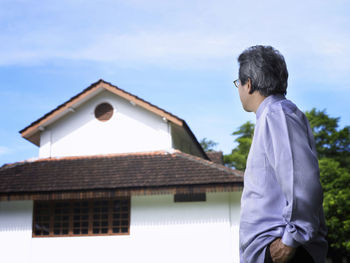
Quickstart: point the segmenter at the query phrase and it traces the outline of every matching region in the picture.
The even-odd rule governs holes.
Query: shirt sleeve
[[[286,113],[282,110],[267,113],[264,132],[265,149],[267,157],[268,165],[270,165],[286,201],[282,216],[286,225],[282,238],[282,242],[287,246],[296,247],[306,243],[313,239],[317,233],[320,225],[320,210],[322,209],[323,195],[319,177],[319,172],[317,156],[310,127],[305,116],[300,112],[299,116],[295,113]]]

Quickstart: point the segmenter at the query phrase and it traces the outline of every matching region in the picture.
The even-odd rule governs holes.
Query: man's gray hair
[[[287,91],[288,70],[283,55],[279,51],[270,46],[257,45],[248,48],[237,58],[240,66],[239,71],[239,78],[242,85],[244,85],[248,80],[248,78],[251,79],[252,88],[250,93],[257,91],[264,96],[268,96],[274,94],[279,94],[286,95]]]

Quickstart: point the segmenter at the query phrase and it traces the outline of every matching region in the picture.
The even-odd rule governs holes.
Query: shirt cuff
[[[300,243],[294,240],[292,236],[292,233],[288,232],[288,231],[286,228],[282,237],[282,243],[290,247],[296,248],[296,247],[300,246]]]

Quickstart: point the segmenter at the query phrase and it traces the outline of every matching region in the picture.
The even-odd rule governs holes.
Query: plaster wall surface
[[[26,263],[31,262],[32,248],[32,217],[33,201],[0,201],[0,262],[13,263],[21,262]]]
[[[238,241],[239,206],[240,192],[232,193],[207,193],[207,202],[174,203],[172,195],[134,196],[131,200],[131,218],[130,235],[121,236],[69,237],[31,238],[32,211],[33,203],[29,201],[18,201],[0,202],[0,241],[1,247],[0,262],[28,262],[32,263],[49,262],[57,263],[66,262],[150,262],[154,263],[173,262],[224,262],[239,262]]]
[[[133,106],[130,102],[108,91],[103,91],[75,109],[75,112],[71,112],[66,115],[54,123],[46,127],[41,133],[40,142],[39,157],[52,157],[73,156],[136,152],[163,150],[168,150],[172,148],[172,144],[169,124],[159,116],[137,106]],[[94,113],[96,106],[104,102],[111,104],[114,109],[113,115],[110,120],[103,122],[96,119]]]

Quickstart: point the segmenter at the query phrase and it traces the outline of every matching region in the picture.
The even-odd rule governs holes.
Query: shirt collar
[[[258,108],[256,112],[256,118],[258,119],[262,113],[265,108],[270,104],[275,102],[278,101],[285,99],[285,96],[280,94],[275,94],[267,97],[262,101]]]

